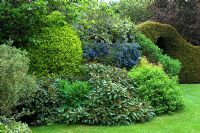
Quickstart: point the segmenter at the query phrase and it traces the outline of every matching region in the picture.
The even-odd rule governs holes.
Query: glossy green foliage
[[[14,48],[7,45],[0,45],[0,82],[1,80],[0,87],[0,115],[9,116],[13,113],[12,110],[23,101],[23,98],[30,95],[33,91],[35,85],[35,81],[33,77],[32,76],[27,74],[29,67],[29,60],[26,52],[19,49]]]
[[[169,113],[179,109],[183,106],[182,98],[178,85],[176,77],[170,78],[165,73],[161,67],[156,66],[149,64],[145,64],[132,69],[129,73],[129,77],[133,79],[137,84],[137,93],[140,97],[146,101],[149,101],[151,104],[155,109],[156,114],[158,114]]]
[[[132,82],[127,76],[126,70],[119,69],[108,66],[105,66],[101,64],[87,64],[83,67],[86,73],[86,79],[88,79],[89,84],[94,88],[90,91],[82,105],[76,108],[67,111],[63,116],[66,120],[66,122],[76,123],[79,122],[87,124],[96,125],[124,125],[139,122],[144,122],[150,119],[154,116],[154,112],[152,108],[149,104],[143,101],[136,96],[134,92],[135,89],[133,85],[131,84]]]
[[[81,105],[82,103],[85,99],[87,95],[91,88],[88,83],[89,82],[83,81],[78,81],[70,82],[66,80],[59,80],[57,84],[58,84],[58,91],[65,102],[66,103],[63,109],[66,108],[71,108],[69,107],[73,108]]]
[[[18,120],[22,121],[34,126],[47,124],[47,125],[55,123],[64,123],[69,118],[64,118],[67,109],[68,110],[73,109],[80,106],[84,101],[85,100],[87,95],[91,88],[87,82],[78,81],[72,82],[70,82],[66,80],[61,80],[60,78],[50,77],[44,77],[37,80],[37,86],[34,91],[34,92],[31,96],[26,98],[21,105],[17,106],[16,115]]]
[[[66,18],[60,13],[56,11],[51,14],[47,16],[42,20],[44,20],[44,24],[48,25],[44,28],[42,28],[41,32],[38,33],[32,37],[33,46],[31,46],[28,50],[31,61],[30,67],[31,71],[35,73],[40,76],[43,75],[54,74],[58,74],[63,75],[72,74],[72,75],[78,72],[79,72],[79,67],[82,60],[82,51],[81,44],[80,40],[76,34],[76,33],[70,26],[66,25],[65,26],[65,21],[62,19]]]
[[[98,82],[98,80],[112,81],[113,83],[120,84],[125,87],[128,87],[128,89],[130,92],[134,92],[135,88],[132,84],[133,81],[127,76],[127,71],[124,69],[117,68],[100,64],[96,63],[98,64],[85,64],[85,66],[83,68],[84,73],[83,73],[85,77],[85,80],[88,80],[90,84],[92,84],[96,82]],[[93,87],[95,87],[94,85]]]

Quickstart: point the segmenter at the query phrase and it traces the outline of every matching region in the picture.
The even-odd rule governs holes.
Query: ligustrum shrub
[[[175,77],[169,78],[167,74],[163,71],[162,67],[157,66],[150,64],[146,63],[144,64],[132,69],[128,74],[130,78],[132,78],[137,84],[137,93],[140,97],[146,101],[149,101],[151,104],[155,109],[156,114],[170,113],[179,109],[182,108],[183,103],[182,102],[182,98],[179,87],[177,82],[177,78]]]
[[[21,105],[17,106],[17,108],[16,112],[20,112],[18,116],[17,117],[18,120],[28,123],[30,125],[38,125],[51,124],[56,122],[57,121],[57,117],[59,114],[59,108],[62,106],[63,102],[57,90],[56,83],[56,78],[54,77],[41,77],[43,78],[39,78],[36,83],[36,87],[33,94],[25,99]]]
[[[48,25],[44,28],[42,28],[41,32],[37,33],[32,39],[32,41],[34,45],[29,48],[29,56],[31,60],[30,68],[32,72],[33,72],[40,76],[51,74],[72,74],[72,75],[78,72],[79,71],[79,67],[82,59],[82,51],[81,44],[80,40],[76,34],[76,32],[69,26],[64,23],[64,20],[62,21],[64,18],[62,14],[58,12],[53,12],[53,13],[49,15],[43,20],[48,22]],[[43,23],[46,24],[46,22]]]

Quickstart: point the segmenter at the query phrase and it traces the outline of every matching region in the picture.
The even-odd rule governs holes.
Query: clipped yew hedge
[[[170,25],[166,24],[162,24],[157,22],[148,21],[138,25],[138,29],[144,34],[160,48],[162,49],[164,53],[172,57],[172,58],[179,59],[182,64],[182,68],[180,74],[179,73],[180,82],[183,83],[199,83],[200,81],[200,54],[200,47],[196,46],[194,46],[189,43],[179,34],[175,28]]]

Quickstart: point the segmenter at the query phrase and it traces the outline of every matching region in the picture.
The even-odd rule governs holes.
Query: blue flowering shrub
[[[94,43],[90,43],[84,46],[83,51],[83,55],[85,59],[89,61],[93,61],[99,58],[107,56],[109,53],[109,49],[107,44],[102,42],[99,43],[95,42]]]
[[[137,65],[138,62],[140,58],[141,54],[139,45],[135,43],[119,43],[111,45],[106,44],[108,43],[98,42],[100,43],[94,42],[96,43],[90,43],[85,45],[83,49],[83,55],[86,61],[91,62],[96,62],[114,66],[121,68],[125,68],[129,69],[136,65]]]
[[[116,46],[115,51],[112,55],[114,55],[113,58],[114,58],[115,66],[120,67],[120,68],[124,67],[129,69],[138,64],[139,58],[141,55],[141,53],[139,49],[140,48],[138,44],[134,43],[123,43],[125,44],[120,44]]]

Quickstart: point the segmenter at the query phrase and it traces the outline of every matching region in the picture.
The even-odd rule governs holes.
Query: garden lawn
[[[98,126],[76,125],[55,125],[47,126],[33,127],[31,128],[33,132],[34,133],[200,133],[200,84],[188,84],[184,85],[180,85],[182,89],[185,106],[183,110],[173,114],[169,115],[165,115],[157,117],[146,123],[137,124],[133,124],[128,126],[114,126],[110,127],[102,126]]]

